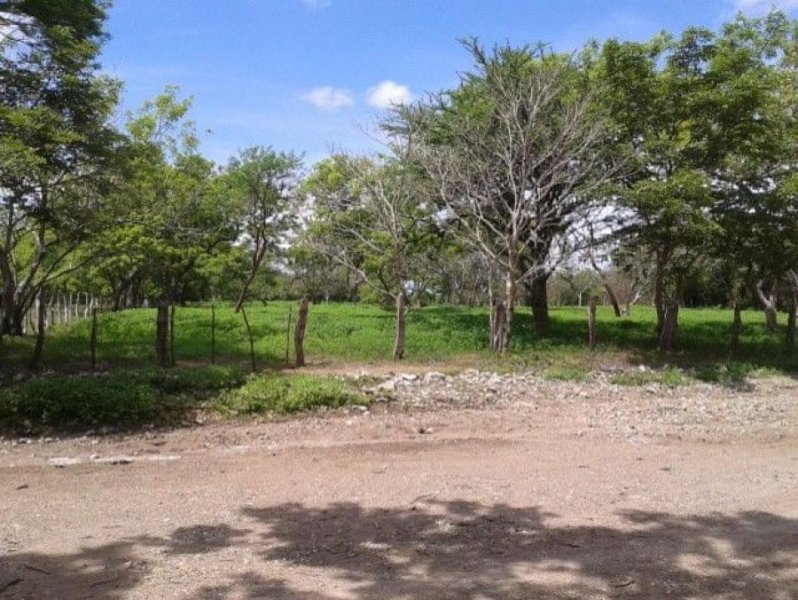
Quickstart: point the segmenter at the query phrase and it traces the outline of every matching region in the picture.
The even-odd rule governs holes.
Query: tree
[[[240,293],[234,311],[239,312],[245,301],[248,290],[268,252],[274,250],[292,221],[290,209],[297,192],[301,159],[292,153],[277,152],[272,149],[254,146],[241,151],[238,156],[230,160],[225,177],[230,197],[237,207],[242,230],[250,247],[248,272],[242,284]]]
[[[419,273],[414,270],[414,257],[419,251],[428,231],[424,224],[428,220],[423,201],[424,193],[414,166],[406,158],[407,146],[395,145],[391,156],[380,156],[370,159],[339,154],[318,164],[307,181],[305,189],[312,197],[314,204],[314,220],[309,233],[316,249],[348,269],[359,274],[362,280],[384,299],[393,303],[395,308],[395,323],[393,357],[400,360],[405,355],[406,317],[410,296],[419,289]]]
[[[615,175],[617,170],[607,144],[609,125],[596,106],[580,75],[580,64],[570,57],[548,53],[542,48],[500,46],[488,53],[473,39],[464,43],[475,62],[475,71],[463,75],[459,88],[398,111],[396,129],[413,135],[418,140],[410,150],[438,196],[442,218],[446,219],[449,232],[464,244],[482,254],[505,281],[504,297],[493,306],[491,348],[502,353],[509,349],[519,286],[530,280],[542,281],[544,292],[551,249],[558,237],[563,237],[596,198],[601,185]]]
[[[0,267],[2,331],[20,336],[24,317],[38,297],[43,300],[47,287],[55,280],[82,265],[81,261],[69,262],[81,244],[102,226],[101,211],[113,170],[119,137],[109,122],[117,100],[118,83],[97,74],[96,59],[102,42],[107,3],[93,0],[77,0],[71,3],[24,0],[0,5],[0,141]],[[37,363],[43,341],[42,330],[32,364]]]
[[[108,259],[113,264],[109,268],[138,278],[156,307],[156,361],[161,366],[169,366],[174,360],[169,351],[170,325],[169,310],[198,276],[198,269],[208,257],[229,246],[236,237],[237,232],[225,189],[219,182],[212,163],[195,152],[197,143],[192,122],[184,120],[190,105],[190,100],[178,100],[176,88],[170,88],[151,101],[147,101],[137,114],[129,116],[128,124],[127,171],[125,181],[115,197],[117,212],[115,219],[116,226],[108,229],[97,243],[115,248],[118,253]]]
[[[767,262],[760,251],[770,244],[763,238],[752,234],[763,220],[756,215],[769,212],[767,196],[792,169],[784,168],[791,153],[794,136],[790,132],[794,98],[794,70],[787,63],[794,54],[791,29],[783,13],[773,12],[761,20],[740,16],[725,25],[720,36],[701,28],[689,28],[676,40],[662,35],[645,44],[609,42],[602,48],[599,71],[607,83],[605,100],[625,139],[634,145],[639,167],[636,176],[628,179],[619,201],[635,213],[635,218],[621,228],[627,244],[646,248],[654,262],[654,299],[657,310],[659,347],[668,350],[674,343],[678,311],[687,283],[701,264],[717,255],[727,260],[732,304],[739,304],[739,274],[750,281],[757,262]],[[782,256],[780,274],[788,265]]]

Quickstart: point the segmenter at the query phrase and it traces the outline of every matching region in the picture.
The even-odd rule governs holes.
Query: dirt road
[[[193,429],[65,440],[4,440],[0,445],[0,597],[7,599],[283,599],[287,600],[593,598],[798,599],[798,388],[793,381],[773,380],[744,391],[689,387],[675,393],[579,384],[522,384],[512,394],[497,383],[491,403],[447,403],[446,396],[419,406],[412,389],[368,411],[354,409],[281,422],[206,423]],[[748,430],[740,427],[740,411],[759,406]]]

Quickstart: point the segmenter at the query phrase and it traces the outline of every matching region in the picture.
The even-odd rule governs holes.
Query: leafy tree
[[[102,224],[104,202],[114,168],[119,137],[109,122],[117,100],[118,83],[97,74],[96,59],[102,42],[107,3],[94,0],[59,1],[25,0],[0,3],[0,196],[0,268],[2,332],[21,335],[24,316],[51,283],[83,264],[73,260],[82,242],[91,237]],[[37,364],[43,342],[42,327],[32,364]]]
[[[197,143],[192,122],[184,120],[191,101],[178,99],[176,89],[171,88],[146,104],[128,120],[127,176],[115,199],[118,212],[115,218],[117,226],[106,231],[97,244],[117,249],[104,266],[108,271],[139,279],[157,308],[156,357],[159,365],[167,366],[174,360],[169,351],[170,326],[169,309],[198,278],[199,269],[222,248],[229,248],[237,232],[224,186],[220,185],[212,163],[195,152]]]
[[[292,222],[292,209],[296,209],[295,203],[301,165],[301,158],[291,153],[277,152],[273,149],[255,146],[241,151],[238,156],[230,160],[225,176],[227,191],[239,215],[241,229],[249,246],[250,265],[235,306],[235,312],[240,311],[252,283],[268,252],[276,250],[279,242],[284,238],[287,228]]]

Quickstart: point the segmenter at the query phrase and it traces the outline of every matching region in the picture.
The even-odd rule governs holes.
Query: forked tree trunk
[[[156,337],[155,342],[156,364],[160,367],[169,367],[171,363],[169,353],[170,327],[170,317],[169,302],[162,300],[157,303],[156,322]]]
[[[399,291],[396,295],[395,304],[396,302],[395,327],[395,335],[393,351],[393,359],[400,360],[404,357],[405,349],[406,327],[406,300],[404,291]]]
[[[532,310],[535,330],[536,334],[540,337],[545,337],[549,335],[550,323],[548,308],[547,287],[548,273],[541,273],[533,277],[529,286],[529,294],[530,306]]]
[[[764,309],[766,326],[767,331],[771,333],[775,332],[777,328],[778,282],[774,281],[767,295],[763,288],[763,282],[759,281],[756,285],[755,291],[763,305]]]

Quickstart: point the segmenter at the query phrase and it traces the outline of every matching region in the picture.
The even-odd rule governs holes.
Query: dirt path
[[[495,402],[455,402],[458,382],[426,382],[424,392],[400,389],[395,402],[282,422],[207,423],[194,429],[120,437],[5,441],[0,446],[0,597],[4,599],[286,599],[440,599],[589,598],[798,599],[798,394],[794,381],[765,382],[741,393],[713,387],[674,392],[537,382],[497,380],[471,392],[478,397],[496,396]]]

